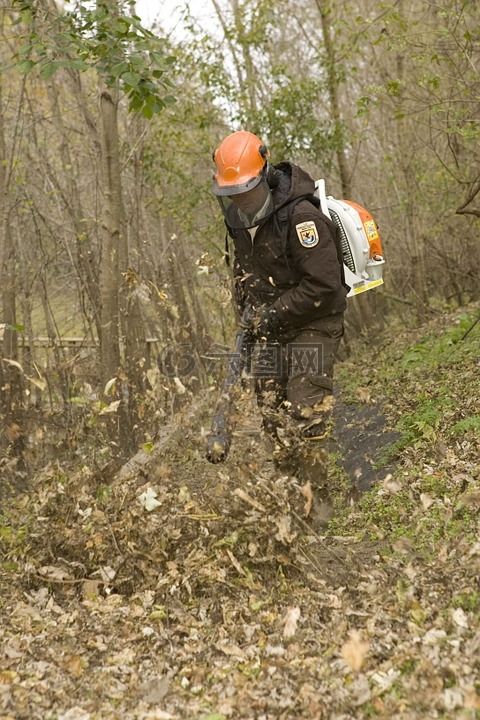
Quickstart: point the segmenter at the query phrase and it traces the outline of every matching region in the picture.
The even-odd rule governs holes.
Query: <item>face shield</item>
[[[272,214],[274,210],[273,198],[270,188],[267,183],[266,176],[262,175],[241,186],[214,186],[214,192],[217,197],[228,226],[233,229],[248,229],[258,226]]]

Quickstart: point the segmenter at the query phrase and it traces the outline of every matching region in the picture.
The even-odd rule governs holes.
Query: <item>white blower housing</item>
[[[347,296],[353,296],[374,288],[383,284],[383,267],[385,263],[380,236],[374,219],[366,209],[350,201],[339,200],[326,195],[325,182],[322,178],[315,183],[315,194],[320,200],[322,212],[336,224],[340,231],[344,263],[345,281],[351,287]]]

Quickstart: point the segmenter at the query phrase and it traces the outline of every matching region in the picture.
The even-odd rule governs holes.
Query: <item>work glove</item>
[[[262,306],[257,309],[247,304],[240,321],[240,325],[258,340],[271,341],[276,341],[281,330],[281,324],[276,310],[272,307]]]

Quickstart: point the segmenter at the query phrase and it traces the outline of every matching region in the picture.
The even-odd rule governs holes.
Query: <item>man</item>
[[[325,416],[332,403],[334,361],[344,331],[343,318],[348,287],[344,284],[342,255],[335,225],[313,204],[314,182],[306,172],[292,163],[286,162],[273,166],[268,163],[269,152],[258,136],[246,131],[238,131],[225,138],[213,155],[217,171],[214,177],[213,191],[219,201],[234,248],[234,276],[237,305],[241,313],[247,304],[252,308],[251,328],[261,345],[256,382],[257,398],[263,414],[264,428],[274,440],[281,465],[302,482],[310,482],[320,488],[324,482],[324,463],[319,463],[318,443],[326,434]]]

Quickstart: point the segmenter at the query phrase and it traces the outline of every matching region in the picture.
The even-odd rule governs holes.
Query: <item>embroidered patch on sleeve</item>
[[[308,221],[296,225],[296,229],[297,235],[302,246],[308,248],[316,246],[318,244],[319,240],[318,232],[314,221]]]

